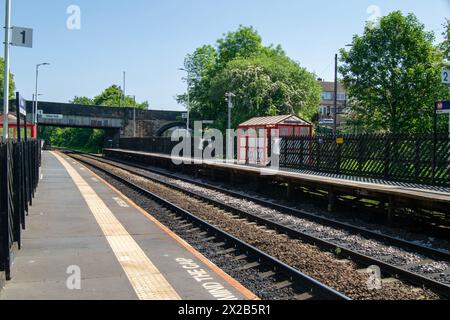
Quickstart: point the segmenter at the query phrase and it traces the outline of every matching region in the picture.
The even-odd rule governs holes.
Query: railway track
[[[99,161],[105,161],[110,164],[120,164],[128,167],[121,167],[129,170],[138,169],[159,175],[193,184],[238,198],[250,201],[258,204],[293,216],[307,219],[321,224],[330,227],[342,229],[365,236],[369,238],[396,246],[403,249],[410,250],[437,259],[441,259],[446,261],[450,261],[450,252],[424,245],[414,242],[405,240],[370,230],[347,223],[317,215],[300,209],[289,207],[261,197],[253,196],[221,187],[191,179],[174,174],[169,173],[166,171],[160,170],[121,160],[104,158],[99,156],[83,154]]]
[[[237,270],[243,272],[250,269],[260,269],[259,276],[262,280],[269,278],[276,279],[276,281],[270,284],[270,290],[275,291],[284,289],[288,287],[292,288],[294,294],[292,298],[298,300],[351,300],[349,297],[331,288],[286,264],[251,245],[224,231],[160,196],[105,169],[92,163],[77,158],[76,160],[82,162],[91,167],[114,179],[123,185],[152,201],[153,213],[155,209],[171,220],[172,227],[181,229],[188,233],[195,233],[203,238],[203,246],[207,242],[217,249],[219,254],[226,257],[226,260],[230,258],[241,265]]]
[[[404,281],[431,289],[444,297],[450,297],[450,289],[447,285],[408,271],[398,267],[345,248],[340,248],[335,244],[313,236],[299,232],[290,226],[281,224],[247,212],[235,207],[220,201],[205,198],[205,196],[193,191],[185,189],[149,175],[137,172],[135,167],[130,165],[97,157],[84,155],[82,156],[91,160],[90,162],[77,157],[77,159],[91,166],[93,161],[97,161],[126,171],[134,175],[153,180],[172,189],[176,190],[209,204],[227,211],[251,223],[255,223],[259,226],[263,226],[276,231],[281,234],[285,234],[294,239],[299,239],[304,242],[312,244],[319,247],[324,250],[331,251],[339,250],[339,256],[351,259],[360,265],[365,267],[375,265],[381,268],[383,274],[397,277]],[[177,176],[171,178],[181,179]],[[144,169],[148,172],[148,167]]]
[[[267,218],[247,212],[234,205],[229,204],[224,201],[214,199],[198,192],[190,190],[185,186],[181,187],[160,179],[156,176],[136,172],[136,168],[173,179],[180,180],[206,188],[213,189],[219,192],[259,203],[277,209],[281,212],[295,216],[299,216],[297,209],[291,209],[271,202],[242,195],[238,193],[218,187],[188,179],[157,170],[152,170],[148,168],[116,160],[107,160],[101,157],[89,155],[92,159],[116,166],[122,169],[145,178],[153,179],[169,187],[189,195],[198,199],[212,204],[225,210],[233,212],[241,217],[268,227],[296,239],[300,239],[305,242],[319,246],[325,250],[334,251],[338,248],[340,256],[351,259],[365,266],[371,266],[375,265],[381,268],[384,273],[393,277],[402,279],[417,285],[425,286],[450,298],[450,287],[448,284],[408,270],[401,266],[390,263],[358,252],[344,247],[329,240],[325,240],[319,236],[312,236],[303,232],[298,231],[287,223],[280,223]],[[351,225],[347,230],[368,236],[375,235],[372,237],[390,245],[395,245],[405,249],[425,255],[425,256],[450,261],[450,255],[449,253],[376,233],[362,232],[366,229],[359,229]],[[419,262],[414,263],[416,268],[423,267],[431,262],[425,259],[423,263]]]

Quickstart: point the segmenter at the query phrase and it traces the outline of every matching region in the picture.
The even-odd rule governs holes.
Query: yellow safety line
[[[124,194],[87,167],[86,168],[89,172],[100,181],[106,185],[142,214],[146,218],[153,222],[169,236],[177,242],[181,246],[211,269],[215,273],[224,279],[228,284],[234,288],[239,292],[248,300],[259,300],[261,299],[240,283],[225,272],[203,255],[195,249],[189,244],[165,226],[149,213],[147,212]]]
[[[139,299],[144,300],[181,300],[181,298],[150,260],[144,252],[97,194],[73,167],[69,163],[56,153],[52,152],[65,168],[78,188],[103,232],[117,259],[121,265],[129,280]]]

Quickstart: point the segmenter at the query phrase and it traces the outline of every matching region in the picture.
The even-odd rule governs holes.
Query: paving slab
[[[13,280],[7,282],[0,294],[0,300],[133,300],[149,298],[156,299],[174,298],[188,300],[213,300],[221,297],[214,296],[212,289],[214,283],[230,293],[226,298],[233,299],[255,298],[252,294],[228,277],[193,249],[185,244],[155,221],[123,195],[109,186],[82,165],[63,155],[44,151],[43,156],[42,178],[27,220],[27,229],[23,234],[23,248],[15,253],[12,271]],[[206,272],[209,276],[207,282],[201,281],[192,275],[192,270]],[[181,261],[190,261],[190,270]],[[142,294],[143,287],[148,294]],[[151,266],[148,270],[144,266]]]

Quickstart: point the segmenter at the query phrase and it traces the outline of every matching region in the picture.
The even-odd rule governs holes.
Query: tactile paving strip
[[[150,260],[144,252],[97,194],[73,167],[57,153],[52,153],[65,168],[80,191],[96,220],[102,230],[118,261],[121,265],[129,280],[139,299],[144,300],[180,300],[180,297],[172,286],[168,282]]]

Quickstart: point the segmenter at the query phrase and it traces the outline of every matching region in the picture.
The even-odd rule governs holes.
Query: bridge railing
[[[0,272],[3,272],[7,281],[11,278],[11,256],[15,246],[20,250],[22,243],[21,232],[25,228],[26,217],[32,202],[39,180],[39,168],[41,164],[41,143],[37,140],[22,141],[8,140],[6,141],[0,140]]]

